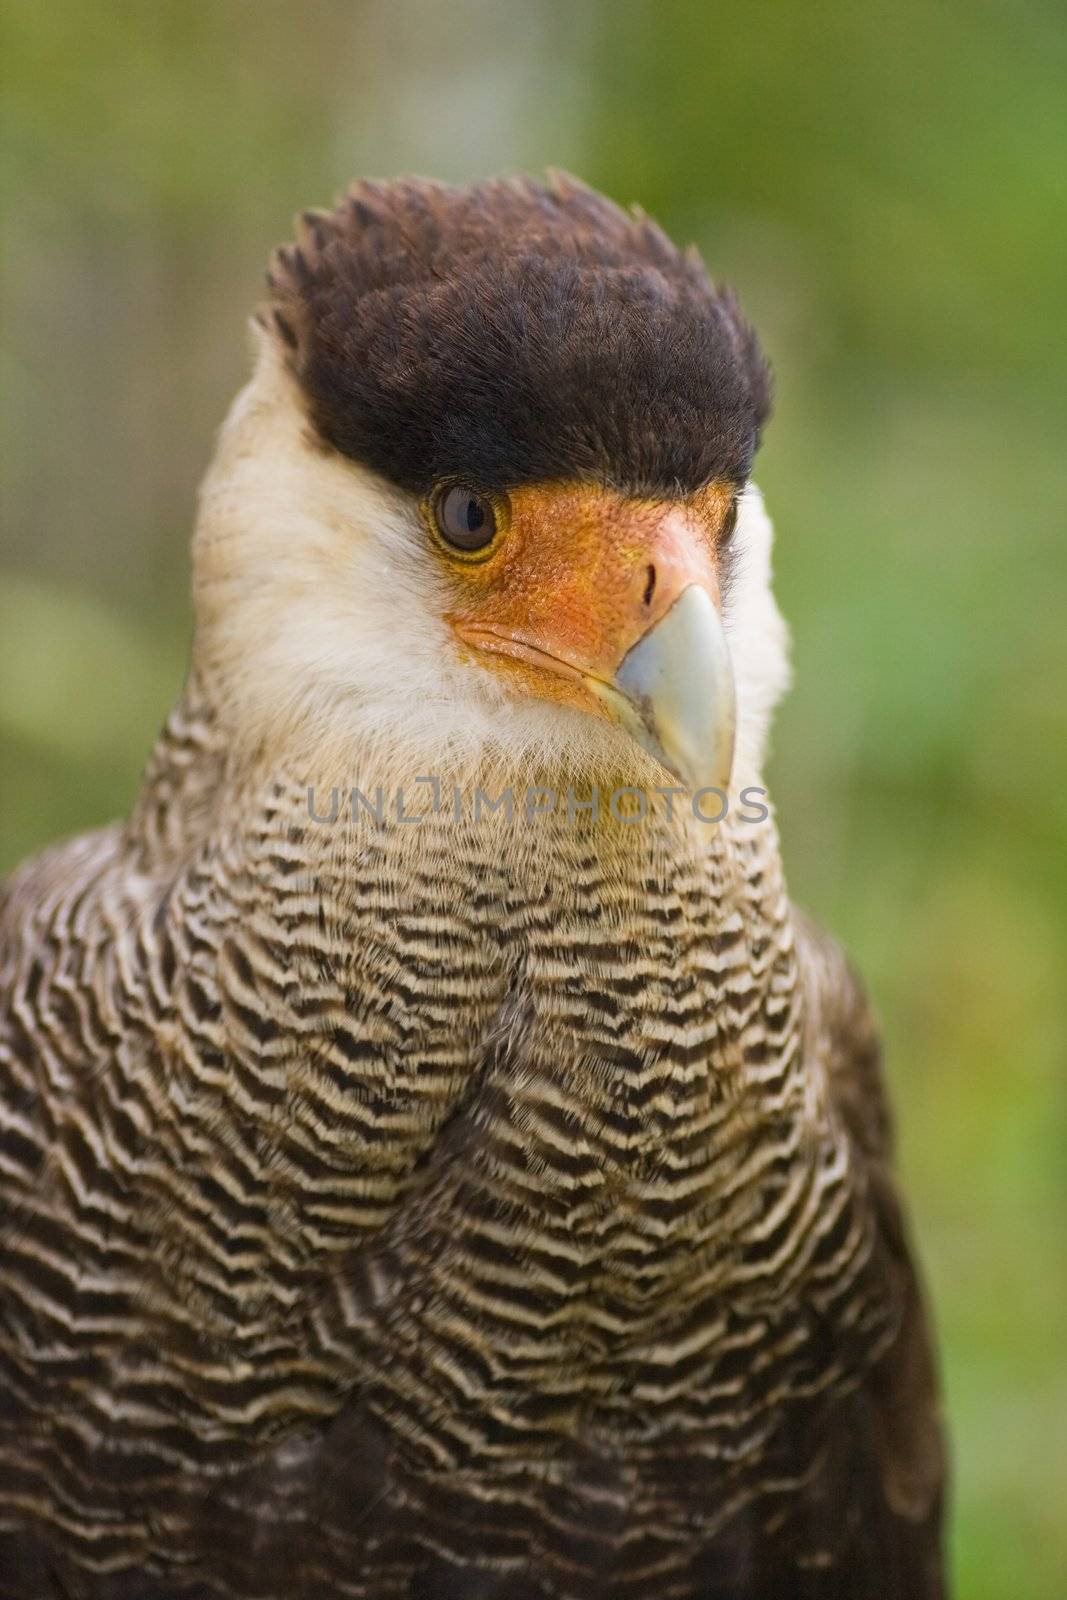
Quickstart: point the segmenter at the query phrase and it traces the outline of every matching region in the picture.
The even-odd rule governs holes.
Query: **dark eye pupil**
[[[486,497],[462,486],[452,486],[437,499],[435,510],[437,525],[443,537],[456,548],[468,551],[475,551],[483,548],[491,542],[495,531],[495,517],[491,503]]]

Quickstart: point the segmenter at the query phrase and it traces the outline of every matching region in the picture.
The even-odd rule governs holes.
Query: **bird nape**
[[[894,1179],[877,1032],[861,987],[834,944],[790,905],[761,774],[766,727],[787,678],[785,632],[770,585],[770,527],[749,473],[770,402],[767,368],[735,301],[645,218],[557,175],[548,181],[360,183],[331,213],[308,213],[270,271],[254,376],[233,407],[204,487],[193,547],[196,632],[190,674],[126,822],[53,848],[15,873],[0,895],[0,1595],[5,1600],[292,1600],[476,1600],[922,1600],[941,1595],[942,1440],[931,1343]]]

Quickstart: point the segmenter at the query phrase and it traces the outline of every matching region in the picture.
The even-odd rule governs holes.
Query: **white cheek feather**
[[[386,771],[489,763],[510,775],[564,761],[576,777],[635,764],[655,784],[663,773],[618,730],[580,712],[514,696],[492,672],[461,656],[445,617],[452,597],[414,500],[370,471],[316,445],[294,380],[288,375],[272,339],[262,336],[254,378],[236,399],[222,431],[218,451],[202,489],[194,556],[198,667],[211,682],[232,739],[245,750],[283,750],[289,767],[302,764],[311,780],[376,759]],[[770,591],[770,525],[757,490],[744,495],[737,534],[738,569],[727,621],[739,691],[739,771],[757,773],[772,707],[786,684],[785,629]]]
[[[389,719],[428,715],[437,723],[455,701],[459,663],[442,616],[449,602],[413,501],[365,469],[316,446],[295,384],[285,371],[268,338],[263,340],[256,376],[238,398],[223,429],[218,455],[203,487],[194,554],[194,583],[199,626],[198,649],[203,666],[222,681],[235,737],[256,741],[304,728],[311,740],[342,739]]]
[[[759,489],[751,483],[742,496],[735,535],[736,563],[724,617],[735,674],[738,702],[738,728],[735,764],[735,785],[757,779],[761,771],[773,712],[790,683],[789,632],[773,594],[771,556],[774,532]]]

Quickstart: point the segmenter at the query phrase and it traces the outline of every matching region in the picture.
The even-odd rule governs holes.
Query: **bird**
[[[946,1453],[934,1337],[897,1179],[878,1025],[861,981],[836,943],[790,901],[763,767],[772,714],[789,681],[787,631],[772,590],[770,522],[752,472],[771,406],[771,371],[736,297],[643,213],[553,171],[452,185],[420,177],[359,182],[275,253],[252,325],[253,374],[231,408],[201,491],[191,551],[195,630],[188,675],[124,821],[49,848],[14,871],[0,891],[0,1598],[31,1600],[929,1600],[942,1595]]]

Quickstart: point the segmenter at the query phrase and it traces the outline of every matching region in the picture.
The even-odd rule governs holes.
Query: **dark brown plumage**
[[[445,796],[514,785],[665,784],[654,757],[581,710],[523,711],[528,685],[499,690],[484,664],[458,653],[443,616],[471,569],[451,567],[405,494],[438,473],[593,475],[620,485],[745,471],[766,400],[751,338],[661,235],[572,185],[359,189],[354,220],[323,223],[305,274],[292,256],[276,294],[284,317],[225,433],[197,532],[198,634],[188,689],[165,729],[128,822],[53,849],[15,874],[0,898],[0,1600],[938,1600],[943,1453],[931,1347],[894,1180],[877,1034],[863,991],[835,946],[790,905],[770,813],[703,827],[683,803],[631,826],[563,806],[533,823],[448,803],[404,827],[397,811],[315,822],[307,785],[408,785],[435,771]],[[727,611],[738,683],[738,785],[756,774],[763,726],[783,675],[761,510],[749,491],[737,517],[737,583]],[[453,385],[489,360],[454,339],[466,281],[481,328],[537,326],[515,398],[508,387],[522,353],[513,342],[461,412]],[[589,387],[539,396],[536,382],[576,369],[537,286],[547,283],[585,337],[604,312],[605,374],[583,344]],[[707,525],[674,483],[658,522],[645,504],[626,537],[692,539],[708,563]],[[678,405],[705,419],[708,439],[652,437]],[[515,275],[488,242],[496,226],[533,264]],[[638,374],[639,413],[608,405],[622,373]],[[440,343],[403,342],[433,331],[434,279],[449,309]],[[307,441],[307,408],[343,459]],[[476,569],[484,606],[496,580],[491,560]],[[605,498],[614,536],[626,505]]]
[[[523,179],[457,188],[423,181],[361,185],[332,213],[305,213],[299,245],[279,251],[272,271],[273,313],[323,439],[412,492],[424,493],[436,479],[462,474],[493,486],[589,477],[635,493],[676,493],[699,488],[716,477],[744,483],[769,409],[769,377],[754,336],[727,291],[715,291],[696,252],[680,253],[655,224],[563,176],[546,185]]]

